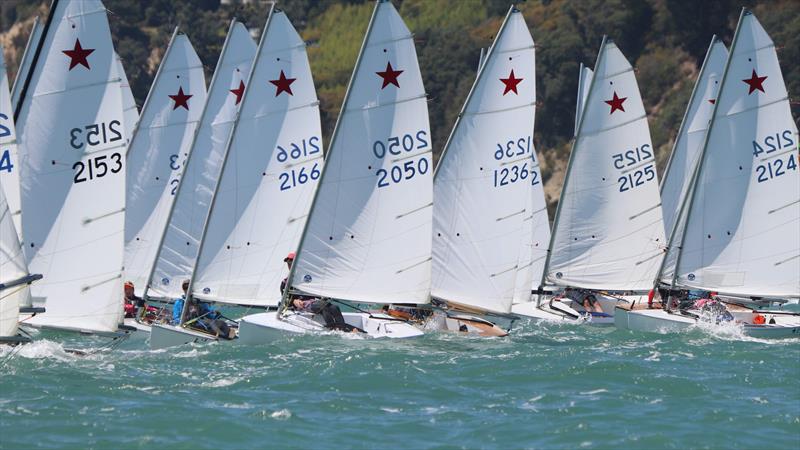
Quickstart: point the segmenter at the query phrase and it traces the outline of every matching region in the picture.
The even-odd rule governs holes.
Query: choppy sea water
[[[80,357],[63,351],[65,347],[98,347],[102,341],[66,335],[38,341],[14,351],[0,350],[0,448],[242,448],[246,447],[307,448],[800,448],[800,339],[765,341],[695,330],[677,335],[644,334],[585,326],[523,323],[507,338],[497,340],[437,333],[406,341],[344,339],[338,336],[292,336],[267,345],[202,344],[161,351],[148,351],[143,338],[132,338],[113,350]]]

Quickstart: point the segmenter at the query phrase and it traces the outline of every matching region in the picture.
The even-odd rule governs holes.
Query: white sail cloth
[[[134,283],[137,295],[141,295],[145,292],[170,210],[178,188],[183,170],[206,98],[205,76],[202,64],[186,35],[178,34],[176,30],[162,61],[143,109],[141,119],[129,146],[127,156],[128,171],[127,176],[125,228],[125,278]]]
[[[532,202],[532,184],[541,184],[533,144],[535,105],[535,58],[534,43],[521,12],[512,7],[495,39],[447,143],[434,178],[432,295],[436,298],[493,312],[509,312],[514,298],[530,298],[531,276]]]
[[[44,279],[31,287],[35,300],[45,300],[47,312],[33,316],[26,324],[98,332],[115,332],[122,316],[122,272],[125,187],[125,141],[120,80],[115,69],[114,50],[105,8],[99,0],[58,2],[52,14],[51,24],[42,46],[39,59],[32,69],[17,121],[22,164],[20,176],[23,217],[22,222],[26,256],[30,271],[44,274]]]
[[[194,277],[192,293],[195,297],[220,302],[262,306],[278,305],[281,297],[280,284],[286,272],[285,256],[296,249],[323,166],[323,157],[319,108],[305,44],[284,12],[273,10],[265,26],[249,85],[229,146],[224,167],[213,202]]]
[[[592,80],[594,74],[592,69],[581,64],[579,71],[578,93],[576,99],[576,114],[575,119],[574,134],[577,135],[580,120],[582,116],[583,109],[585,105]]]
[[[0,179],[6,200],[18,238],[21,240],[21,205],[19,173],[21,168],[14,121],[14,112],[11,99],[3,49],[0,45]]]
[[[123,107],[124,124],[126,132],[125,135],[130,142],[130,137],[132,136],[139,119],[139,111],[126,74],[121,59],[118,54],[115,53],[115,57],[117,64],[117,74],[121,79],[121,83]]]
[[[245,26],[237,21],[232,23],[209,89],[209,95],[182,179],[168,222],[149,285],[151,295],[175,299],[181,295],[181,280],[190,278],[195,268],[203,232],[223,165],[227,147],[236,116],[250,88],[245,89],[256,52],[256,45]]]
[[[425,303],[429,301],[430,286],[432,181],[431,138],[426,100],[412,35],[390,2],[377,2],[338,121],[320,184],[301,243],[291,282],[298,290],[323,296],[370,303]]]
[[[599,54],[576,136],[554,227],[549,264],[546,268],[546,281],[555,285],[608,290],[645,290],[650,288],[660,265],[665,242],[654,155],[646,116],[632,67],[612,41],[605,40]]]
[[[687,195],[701,154],[720,83],[728,56],[728,52],[721,40],[715,37],[712,40],[689,102],[681,127],[675,142],[661,187],[662,207],[666,232],[669,239],[669,247],[660,276],[661,281],[668,284],[672,283],[675,265],[686,220],[679,220],[681,206]]]
[[[743,11],[736,32],[708,134],[701,166],[690,201],[682,248],[677,265],[677,284],[684,286],[749,296],[800,297],[800,179],[797,126],[792,118],[788,96],[773,42],[751,12]]]
[[[27,267],[17,234],[3,189],[0,188],[0,284],[4,284],[18,280],[28,275]],[[27,285],[19,285],[6,289],[0,290],[0,338],[4,337],[13,336],[17,333],[17,327],[20,305],[26,303],[29,296],[29,289]]]

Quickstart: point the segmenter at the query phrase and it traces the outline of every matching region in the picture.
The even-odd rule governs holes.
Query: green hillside
[[[581,62],[592,66],[603,35],[611,36],[636,68],[659,161],[665,162],[681,119],[696,76],[711,37],[716,33],[729,43],[742,5],[752,8],[777,45],[789,93],[800,92],[800,2],[794,0],[754,1],[712,0],[533,0],[519,3],[537,43],[537,71],[538,103],[535,140],[543,161],[543,173],[551,206],[557,198],[569,152],[569,140],[572,134],[578,69]],[[435,154],[438,155],[473,80],[481,48],[488,47],[510,4],[503,0],[393,0],[415,36],[429,103]],[[122,58],[137,101],[142,105],[173,27],[180,24],[194,44],[211,77],[230,19],[236,17],[257,31],[264,24],[268,7],[265,3],[221,5],[219,0],[105,0],[117,49]],[[333,128],[373,5],[369,2],[350,0],[288,0],[279,2],[309,44],[309,53],[322,110],[326,143]],[[31,16],[47,10],[41,0],[5,0],[0,6],[4,44],[12,76],[27,35]],[[800,117],[798,105],[793,105],[795,117]]]

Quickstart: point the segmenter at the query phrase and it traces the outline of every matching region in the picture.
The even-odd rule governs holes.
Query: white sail
[[[515,297],[514,303],[523,303],[531,300],[530,290],[538,288],[542,278],[547,257],[547,251],[551,236],[551,230],[546,198],[544,192],[544,184],[542,180],[540,167],[537,160],[532,168],[535,173],[531,173],[532,193],[533,198],[532,205],[532,212],[531,223],[532,227],[531,252],[531,283],[528,287],[528,292],[526,296],[518,298]],[[534,156],[538,156],[534,151]]]
[[[14,121],[14,113],[10,96],[3,48],[0,45],[0,179],[6,200],[18,238],[21,240],[21,206],[19,172],[21,168]]]
[[[0,189],[0,285],[16,281],[28,275],[24,254],[21,248],[17,233],[15,229],[8,203],[4,194],[4,189]],[[29,295],[29,289],[27,285],[20,285],[0,290],[0,338],[16,335],[19,315],[19,308],[21,304],[25,304]],[[4,182],[0,178],[0,185]]]
[[[752,13],[745,10],[740,18],[706,140],[703,157],[688,206],[688,217],[677,268],[677,285],[748,296],[777,296],[800,297],[800,180],[797,127],[791,114],[789,99],[773,42]]]
[[[432,297],[494,312],[509,312],[515,295],[517,281],[521,281],[517,298],[530,298],[531,276],[530,270],[532,225],[532,177],[538,176],[538,172],[531,172],[534,161],[533,135],[535,106],[535,58],[534,43],[521,12],[512,6],[489,52],[446,145],[434,178],[432,290]]]
[[[615,44],[609,40],[604,40],[597,61],[573,147],[551,239],[549,262],[546,268],[546,282],[563,286],[611,290],[645,290],[650,288],[660,265],[665,241],[654,155],[646,116],[633,69]]]
[[[47,312],[33,316],[26,324],[98,332],[114,332],[122,316],[122,288],[121,277],[123,250],[125,167],[124,149],[126,140],[124,133],[120,80],[115,71],[114,51],[105,8],[100,1],[59,1],[53,10],[49,29],[44,37],[39,58],[30,75],[17,119],[19,140],[23,163],[20,175],[26,258],[31,271],[44,274],[44,280],[31,286],[35,300],[44,300]]]
[[[343,104],[319,186],[295,262],[291,284],[299,290],[318,295],[360,302],[381,303],[425,303],[429,301],[430,284],[432,188],[431,138],[426,100],[412,35],[391,3],[382,1],[377,3]]]
[[[661,280],[669,285],[672,281],[685,221],[678,220],[683,201],[687,194],[698,162],[700,157],[706,134],[716,100],[716,96],[728,56],[728,52],[723,42],[715,36],[712,40],[703,63],[671,154],[661,186],[662,207],[666,232],[670,243],[660,276]]]
[[[576,111],[574,132],[577,136],[579,123],[588,94],[589,89],[593,76],[593,72],[591,68],[584,66],[581,62],[579,72],[578,93],[576,103]]]
[[[126,131],[125,135],[130,139],[137,124],[139,119],[139,111],[123,66],[122,61],[118,54],[115,53],[115,57],[117,64],[117,73],[121,79],[121,84],[123,104],[124,125]]]
[[[11,103],[13,108],[16,109],[18,104],[24,82],[27,78],[30,71],[36,49],[40,42],[43,30],[43,26],[40,22],[38,17],[35,17],[32,26],[27,43],[22,56],[11,91]]]
[[[141,118],[129,147],[127,157],[128,170],[127,177],[125,227],[125,277],[134,283],[137,295],[145,291],[181,176],[206,98],[205,76],[202,64],[186,35],[177,33],[176,29],[155,78],[143,108]]]
[[[159,250],[154,269],[149,285],[152,295],[169,298],[177,298],[182,294],[181,281],[190,277],[194,269],[204,228],[214,193],[221,173],[227,145],[237,114],[249,90],[245,90],[256,50],[256,45],[243,23],[232,22],[230,29],[211,82],[208,98],[192,148]]]

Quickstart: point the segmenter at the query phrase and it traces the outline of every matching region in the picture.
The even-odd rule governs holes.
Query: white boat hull
[[[578,303],[568,299],[553,299],[552,304],[549,297],[542,298],[541,303],[537,308],[536,301],[512,305],[512,313],[518,315],[527,317],[535,320],[577,324],[584,323],[596,326],[614,326],[614,319],[615,307],[621,300],[629,302],[641,301],[641,296],[637,295],[633,296],[613,297],[603,295],[595,292],[594,294],[605,315],[589,315]]]
[[[667,312],[662,309],[644,309],[631,311],[618,307],[615,316],[615,325],[618,329],[658,333],[671,333],[683,331],[695,326],[707,328],[717,326],[721,328],[731,326],[727,324],[717,325],[700,321],[693,317]],[[800,315],[792,314],[771,314],[765,311],[741,312],[731,312],[743,335],[760,338],[767,338],[800,337]],[[766,324],[756,324],[752,323],[756,314],[764,315]],[[774,319],[774,324],[768,323]]]
[[[276,311],[262,313],[245,316],[239,320],[239,342],[246,344],[261,344],[270,342],[290,334],[328,333],[332,331],[325,328],[323,318],[318,315],[290,312],[279,319]],[[342,314],[347,324],[365,331],[367,337],[376,338],[410,338],[420,336],[424,333],[407,322],[399,320],[383,314],[373,314],[346,312]],[[357,336],[365,336],[364,333],[347,333]]]
[[[204,342],[215,341],[218,339],[211,335],[193,330],[177,326],[162,324],[154,324],[151,326],[150,341],[150,348],[154,350],[167,348],[195,342]]]

